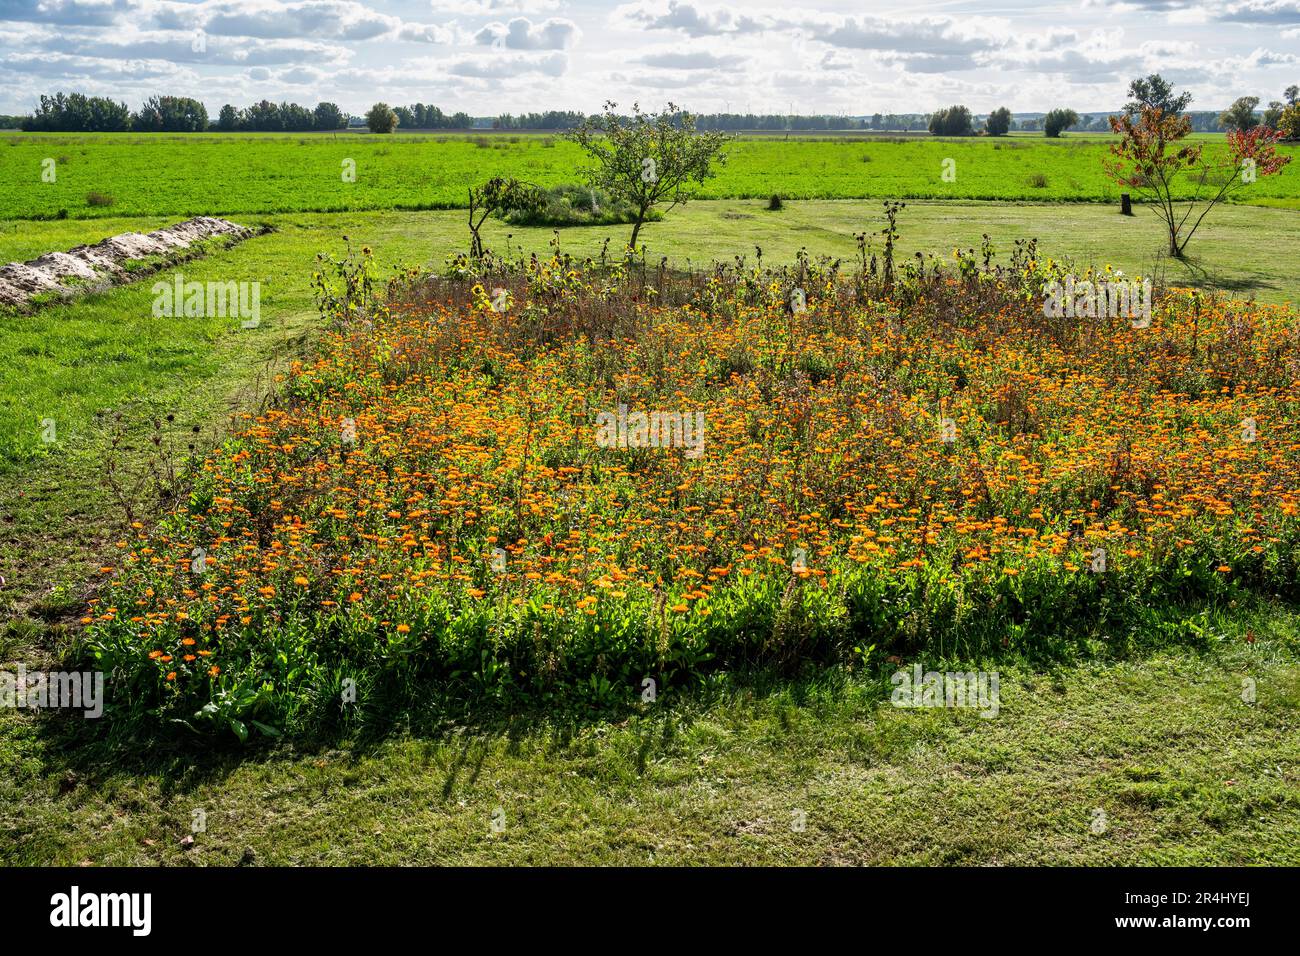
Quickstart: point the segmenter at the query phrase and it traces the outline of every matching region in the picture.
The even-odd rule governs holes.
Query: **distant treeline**
[[[301,132],[366,127],[364,116],[350,116],[333,103],[321,102],[313,108],[264,100],[246,108],[224,105],[213,121],[202,103],[189,97],[155,96],[145,101],[138,111],[131,111],[126,104],[102,97],[58,93],[40,96],[40,107],[27,117],[0,116],[0,127],[53,132],[168,132],[231,131]],[[696,115],[697,129],[737,131],[856,131],[913,132],[931,129],[934,114],[920,113],[860,116],[715,113]],[[488,124],[464,112],[444,113],[439,107],[418,103],[394,108],[400,130],[471,130]],[[548,111],[498,115],[490,121],[491,128],[505,130],[566,130],[580,125],[586,117],[581,111]],[[1223,129],[1218,111],[1187,111],[1193,130],[1212,133]],[[1108,131],[1108,113],[1083,113],[1073,128],[1080,131]],[[1008,130],[1037,131],[1043,129],[1043,115],[1023,113],[1020,119],[1010,119]],[[976,127],[987,118],[968,114]]]
[[[1222,132],[1224,128],[1220,122],[1220,111],[1186,111],[1181,114],[1190,120],[1193,132]],[[1110,128],[1108,120],[1109,116],[1118,114],[1118,110],[1113,112],[1080,114],[1079,122],[1071,128],[1076,131],[1097,132],[1109,132]],[[1041,131],[1044,127],[1045,114],[1041,116],[1024,117],[1018,121],[1012,121],[1010,129],[1025,131]]]
[[[59,132],[200,132],[210,130],[301,131],[342,129],[347,126],[348,116],[333,103],[319,103],[314,110],[291,103],[276,104],[265,100],[242,110],[230,105],[223,106],[215,123],[211,122],[206,107],[199,101],[188,97],[156,96],[146,100],[138,111],[132,112],[125,103],[77,93],[57,93],[51,96],[41,95],[38,109],[20,120],[20,128],[30,131]]]
[[[927,114],[875,114],[870,117],[851,117],[828,115],[745,114],[723,113],[697,116],[697,127],[701,129],[736,131],[744,130],[767,131],[828,131],[849,130],[872,131],[917,131],[927,129]]]
[[[446,114],[436,106],[417,103],[411,106],[393,107],[398,117],[398,129],[469,129],[475,125],[474,118],[463,112]],[[364,118],[357,118],[353,125],[364,125]]]
[[[510,130],[561,130],[575,128],[585,120],[585,113],[569,111],[548,111],[543,113],[534,112],[516,115],[510,114],[503,114],[493,119],[492,128]],[[404,119],[401,125],[405,125]]]

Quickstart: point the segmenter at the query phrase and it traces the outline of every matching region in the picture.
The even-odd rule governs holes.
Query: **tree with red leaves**
[[[1120,185],[1133,189],[1158,208],[1168,228],[1169,255],[1180,260],[1197,229],[1214,206],[1258,178],[1278,173],[1292,159],[1275,152],[1280,133],[1263,126],[1227,134],[1227,161],[1203,162],[1203,145],[1180,143],[1192,131],[1189,118],[1151,107],[1143,107],[1139,113],[1110,117],[1111,130],[1122,138],[1110,147],[1110,156],[1105,162],[1107,173]],[[1184,176],[1196,187],[1189,201],[1174,198]]]

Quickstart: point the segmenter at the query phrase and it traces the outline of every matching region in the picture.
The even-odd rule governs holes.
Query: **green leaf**
[[[256,720],[250,720],[250,723],[258,730],[265,735],[270,737],[277,738],[281,736],[281,730]]]

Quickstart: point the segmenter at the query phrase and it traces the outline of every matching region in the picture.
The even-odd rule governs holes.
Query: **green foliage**
[[[1050,138],[1060,137],[1061,132],[1070,128],[1079,122],[1078,114],[1073,110],[1059,107],[1048,112],[1043,121],[1045,135]]]
[[[131,116],[127,104],[100,97],[87,97],[81,93],[64,94],[60,92],[51,96],[41,95],[39,108],[32,114],[23,118],[21,125],[23,130],[47,132],[112,132],[128,130],[131,126]]]
[[[482,240],[480,231],[487,218],[491,216],[504,217],[512,213],[526,217],[537,215],[547,206],[547,199],[537,187],[513,178],[495,177],[484,184],[469,190],[468,223],[471,235],[470,257],[482,257],[486,250]]]
[[[372,133],[387,134],[392,133],[398,126],[399,118],[395,111],[385,103],[379,102],[372,106],[366,115],[366,125]]]
[[[602,116],[589,118],[566,135],[593,161],[587,172],[588,181],[608,193],[615,201],[634,209],[633,227],[627,248],[636,249],[640,228],[657,206],[666,205],[669,210],[688,201],[696,188],[717,174],[717,168],[726,164],[726,146],[733,137],[720,131],[697,131],[695,116],[669,102],[661,113],[645,113],[634,103],[631,118],[615,113],[617,103],[607,102]]]
[[[993,136],[1000,136],[1005,135],[1009,132],[1012,119],[1011,111],[1005,107],[1000,107],[988,115],[985,128],[988,135]]]
[[[578,184],[565,184],[538,191],[533,201],[493,212],[510,225],[541,227],[606,225],[624,224],[636,221],[637,210],[626,202],[620,202],[607,192],[595,186]],[[656,211],[652,211],[646,218],[650,222],[663,216]]]
[[[313,113],[313,129],[320,131],[331,131],[345,128],[348,123],[348,116],[335,104],[331,102],[321,102],[316,107]]]
[[[935,112],[929,119],[929,132],[934,135],[951,136],[968,136],[973,134],[972,118],[970,111],[967,107],[960,105],[955,105]]]
[[[138,132],[194,132],[206,130],[208,126],[208,114],[205,106],[197,100],[188,97],[156,96],[146,100],[133,118],[133,129]]]
[[[1187,91],[1175,95],[1173,86],[1156,73],[1143,78],[1138,78],[1131,81],[1129,88],[1130,101],[1123,108],[1126,114],[1135,116],[1145,109],[1158,109],[1168,116],[1184,113],[1194,97]]]
[[[1243,96],[1234,101],[1231,106],[1220,115],[1220,124],[1226,129],[1244,132],[1258,125],[1258,117],[1254,111],[1259,102],[1259,97],[1253,96]]]

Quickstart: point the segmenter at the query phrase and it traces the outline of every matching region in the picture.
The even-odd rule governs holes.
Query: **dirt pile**
[[[68,286],[69,281],[87,286],[123,284],[138,275],[127,271],[126,266],[129,261],[171,256],[190,248],[198,241],[222,237],[236,243],[255,234],[254,230],[223,219],[208,217],[197,217],[148,234],[127,233],[107,238],[93,245],[80,246],[67,252],[51,252],[24,263],[11,263],[0,268],[0,306],[18,307],[26,304],[35,296],[45,292],[60,291],[68,295],[80,291],[78,285]]]

